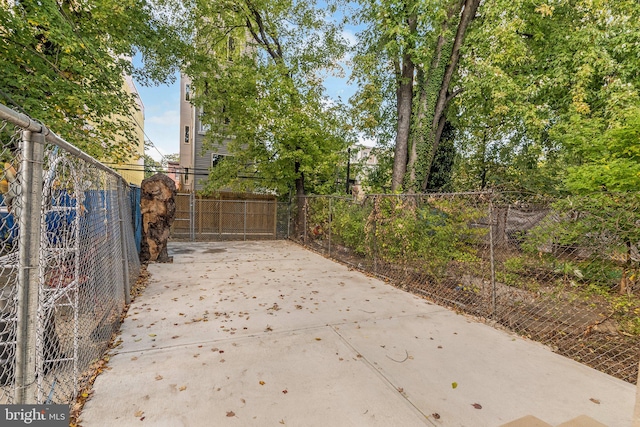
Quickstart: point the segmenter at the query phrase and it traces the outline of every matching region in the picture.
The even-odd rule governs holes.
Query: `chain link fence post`
[[[332,198],[333,197],[329,196],[328,211],[328,256],[331,257],[331,236],[332,216]]]
[[[372,229],[372,245],[374,272],[374,274],[378,274],[378,261],[377,238],[377,233],[378,201],[378,196],[373,196],[373,211],[372,216],[373,220]]]
[[[307,197],[303,197],[303,198],[298,198],[298,200],[302,199],[302,200],[304,204],[303,209],[303,241],[306,245],[307,239],[307,225],[308,205],[308,201]]]
[[[495,255],[494,234],[493,230],[494,226],[493,213],[493,199],[494,194],[492,191],[489,195],[489,207],[488,211],[489,225],[489,234],[490,256],[490,267],[491,293],[492,297],[491,304],[492,304],[491,311],[491,318],[496,320],[497,304],[496,286]]]
[[[36,352],[38,323],[39,277],[41,214],[43,187],[43,164],[45,139],[43,133],[35,133],[25,130],[22,134],[22,159],[20,169],[21,187],[20,206],[15,208],[15,213],[19,218],[19,266],[16,355],[16,390],[17,394],[16,403],[21,404],[32,404],[37,402],[36,372],[37,364],[42,362]]]

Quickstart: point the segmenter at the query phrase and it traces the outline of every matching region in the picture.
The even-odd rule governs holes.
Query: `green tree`
[[[165,170],[161,162],[156,161],[154,158],[146,154],[143,156],[144,162],[144,178],[148,178],[158,173],[163,173]]]
[[[456,170],[457,177],[474,177],[484,186],[488,181],[512,189],[547,192],[638,189],[638,154],[636,150],[639,103],[638,92],[639,49],[638,39],[640,6],[634,1],[588,1],[576,0],[535,4],[524,1],[497,1],[484,4],[480,10],[477,24],[469,34],[462,56],[457,84],[465,89],[453,103],[456,126],[464,130],[458,143],[462,153],[458,165],[475,171]]]
[[[95,0],[88,2],[79,2],[72,0],[23,0],[3,4],[0,10],[0,68],[0,86],[5,103],[12,103],[43,123],[64,138],[97,157],[116,162],[127,158],[133,148],[122,141],[133,138],[133,125],[128,117],[135,106],[134,100],[124,89],[123,75],[129,74],[146,83],[163,82],[171,79],[187,50],[182,31],[188,29],[174,20],[180,15],[173,13],[172,7],[177,7],[168,2],[153,3],[141,0]],[[135,69],[129,59],[139,53],[145,63],[141,69]]]
[[[446,113],[451,100],[460,92],[452,87],[452,82],[459,62],[461,49],[469,26],[475,17],[480,0],[389,0],[381,1],[363,0],[359,19],[369,23],[369,27],[360,36],[362,46],[357,55],[355,76],[362,86],[360,94],[353,99],[357,107],[369,112],[369,117],[381,117],[380,111],[391,105],[395,106],[394,120],[396,125],[392,182],[392,190],[423,191],[429,187],[430,174],[447,120]],[[369,121],[371,125],[379,125],[375,119]],[[441,160],[452,156],[440,155]],[[450,143],[444,152],[451,151]]]
[[[382,123],[384,112],[395,106],[395,114],[386,116],[396,121],[393,190],[418,191],[431,188],[442,188],[443,180],[431,176],[448,170],[451,158],[455,157],[453,183],[478,188],[494,187],[552,193],[604,188],[621,190],[638,188],[638,156],[634,149],[638,120],[639,30],[640,4],[631,0],[561,0],[545,3],[499,0],[481,3],[426,1],[365,2],[363,16],[371,25],[362,35],[363,47],[356,57],[356,77],[363,85],[353,101],[364,114],[358,124],[390,130],[389,123]],[[442,130],[452,130],[454,145],[441,150]],[[414,68],[414,73],[402,74],[404,62]],[[413,92],[410,111],[405,93],[411,88]],[[408,133],[404,124],[408,116],[411,120]]]
[[[346,46],[338,27],[329,20],[330,10],[318,8],[314,3],[277,0],[245,1],[197,2],[197,56],[185,70],[192,79],[196,94],[193,101],[203,112],[201,118],[209,130],[207,136],[209,147],[225,144],[231,154],[212,169],[207,189],[212,192],[224,186],[242,189],[269,190],[284,195],[293,190],[299,199],[308,192],[329,192],[333,184],[335,166],[349,142],[349,127],[342,118],[346,115],[343,106],[327,100],[323,95],[322,78],[327,73],[340,71],[338,61],[343,57]]]

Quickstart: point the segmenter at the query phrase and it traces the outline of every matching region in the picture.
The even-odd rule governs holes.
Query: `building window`
[[[184,142],[185,144],[189,144],[190,142],[190,128],[189,126],[185,126],[184,138]]]
[[[189,84],[186,84],[185,87],[185,101],[190,101],[191,94],[190,93],[191,89]]]
[[[199,131],[200,133],[204,133],[209,131],[210,129],[210,125],[208,124],[203,123],[204,113],[205,115],[203,107],[199,107],[198,113]]]
[[[224,158],[225,156],[221,154],[213,153],[212,155],[211,168],[213,168],[217,166]]]
[[[189,168],[185,168],[184,177],[184,182],[187,183],[189,182]]]

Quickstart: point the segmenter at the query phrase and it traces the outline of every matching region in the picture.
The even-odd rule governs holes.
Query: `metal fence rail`
[[[636,383],[640,356],[640,264],[639,241],[640,194],[604,195],[549,201],[521,201],[507,195],[491,193],[389,196],[370,196],[361,201],[331,197],[308,197],[303,200],[304,219],[295,236],[300,243],[336,259],[388,279],[397,285],[444,305],[482,318],[488,323],[501,326],[550,346],[554,351],[629,382]]]
[[[138,277],[140,267],[134,240],[129,186],[119,175],[50,132],[47,128],[25,116],[0,105],[0,140],[2,144],[0,186],[2,201],[0,205],[0,290],[0,403],[71,403],[90,378],[91,365],[101,358],[118,326],[125,303],[129,302],[130,283]]]

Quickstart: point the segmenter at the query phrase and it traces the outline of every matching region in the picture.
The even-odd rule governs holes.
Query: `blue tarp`
[[[141,249],[142,231],[142,222],[140,202],[141,202],[141,187],[131,184],[130,187],[130,197],[132,216],[132,220],[135,239],[136,248],[139,255]]]

